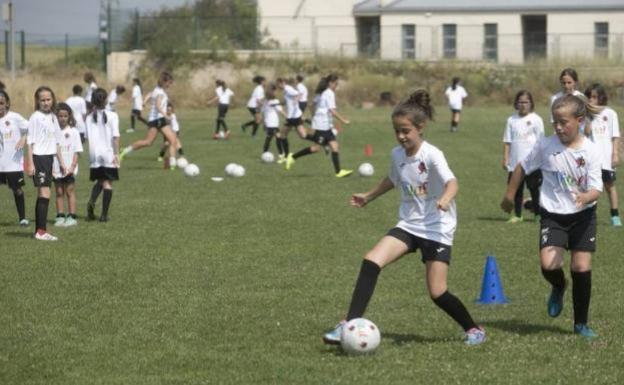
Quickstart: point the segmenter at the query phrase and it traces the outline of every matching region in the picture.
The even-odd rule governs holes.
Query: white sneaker
[[[57,237],[50,234],[46,232],[40,234],[39,232],[35,233],[35,239],[45,241],[57,241],[58,239]]]
[[[135,130],[130,128],[131,129],[127,129],[126,132],[127,133],[131,133],[135,132]]]
[[[78,221],[72,217],[67,217],[65,221],[64,226],[67,227],[74,226],[78,224]]]
[[[19,225],[23,227],[29,226],[29,220],[24,218],[25,219],[23,219],[19,221]]]
[[[66,222],[66,218],[64,217],[56,217],[54,225],[56,227],[64,227],[66,225],[65,220]]]

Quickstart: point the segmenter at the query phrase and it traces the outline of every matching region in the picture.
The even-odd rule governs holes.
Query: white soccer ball
[[[275,157],[273,153],[267,151],[267,152],[262,153],[261,158],[263,162],[267,163],[271,163],[275,161]]]
[[[374,167],[369,163],[362,163],[358,168],[358,172],[360,176],[367,177],[371,177],[374,173]]]
[[[232,171],[232,174],[230,174],[234,177],[242,177],[245,175],[245,171],[246,172],[244,167],[240,165],[235,165],[235,166]]]
[[[341,346],[346,353],[353,355],[358,355],[372,353],[378,346],[380,342],[380,332],[377,326],[369,320],[364,318],[357,318],[349,321],[344,325],[343,325],[341,337]]]
[[[226,165],[225,170],[226,175],[233,176],[233,171],[238,165],[234,163],[230,163]]]
[[[182,157],[177,159],[177,166],[180,168],[185,169],[189,164],[188,160]]]
[[[193,177],[199,175],[200,171],[199,167],[195,164],[191,163],[192,164],[188,164],[184,169],[185,174],[190,177]]]
[[[225,133],[223,131],[219,131],[218,134],[218,138],[220,139],[224,139],[225,137]]]

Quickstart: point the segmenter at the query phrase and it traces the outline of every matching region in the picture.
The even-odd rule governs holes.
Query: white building
[[[452,59],[467,60],[487,60],[512,63],[520,63],[530,58],[606,57],[618,60],[624,59],[624,0],[440,0],[434,1],[412,0],[258,0],[261,29],[267,33],[265,41],[270,39],[281,48],[309,49],[321,53],[349,56],[363,55],[385,59],[426,60]]]

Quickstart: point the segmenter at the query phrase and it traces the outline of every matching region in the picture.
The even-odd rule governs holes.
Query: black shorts
[[[266,135],[268,136],[272,136],[276,134],[277,133],[279,129],[276,127],[267,127],[265,126]]]
[[[416,236],[400,228],[396,227],[390,230],[387,235],[395,238],[403,242],[407,245],[409,253],[414,252],[419,249],[421,250],[421,260],[424,264],[428,261],[439,261],[450,264],[452,247],[441,243]]]
[[[114,181],[119,180],[118,168],[102,167],[96,168],[90,168],[90,181],[101,180],[105,180]]]
[[[35,174],[33,175],[33,179],[35,187],[50,187],[52,182],[52,169],[53,165],[54,155],[33,155],[33,161],[35,169]]]
[[[0,172],[0,184],[7,184],[10,189],[14,191],[20,188],[25,185],[24,177],[24,173],[21,171],[16,171],[14,172]]]
[[[258,109],[257,108],[247,107],[248,111],[252,114],[251,115],[255,117],[258,112]]]
[[[301,101],[297,104],[299,104],[299,107],[302,112],[302,113],[306,110],[307,106],[307,101]]]
[[[148,128],[156,128],[159,130],[166,126],[167,126],[167,122],[165,118],[163,118],[165,117],[154,120],[148,122]]]
[[[142,111],[138,109],[132,109],[131,111],[131,115],[138,116],[140,116]]]
[[[287,126],[285,127],[297,127],[303,124],[301,117],[297,117],[299,118],[292,118],[286,119],[285,125]]]
[[[64,177],[58,178],[53,178],[54,183],[58,185],[59,184],[64,185],[71,184],[75,183],[75,176],[73,175],[69,175]]]
[[[222,119],[225,118],[229,108],[229,105],[227,104],[218,104],[217,109],[218,107],[218,119]]]
[[[612,171],[603,169],[602,172],[602,179],[603,183],[608,184],[613,184],[616,180],[616,175],[615,171]]]
[[[332,141],[336,141],[336,138],[332,130],[315,130],[313,136],[312,141],[320,145],[325,145]]]
[[[461,113],[461,109],[452,109],[451,107],[451,112],[454,113]]]
[[[572,214],[557,214],[548,212],[541,207],[540,234],[540,249],[550,246],[561,247],[567,250],[582,251],[592,252],[596,250],[596,205],[580,212]]]

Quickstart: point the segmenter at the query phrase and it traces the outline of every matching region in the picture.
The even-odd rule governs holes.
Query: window
[[[456,58],[457,55],[456,50],[456,34],[457,28],[456,24],[443,24],[443,58]]]
[[[595,22],[595,54],[598,56],[607,57],[609,49],[609,26],[608,22]]]
[[[402,59],[415,59],[415,25],[411,24],[403,24],[402,27]]]
[[[498,43],[497,24],[493,23],[494,24],[484,24],[484,45],[483,58],[486,60],[494,61],[494,62],[498,61]]]

